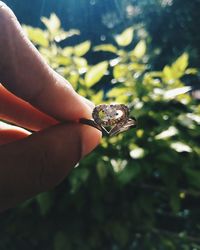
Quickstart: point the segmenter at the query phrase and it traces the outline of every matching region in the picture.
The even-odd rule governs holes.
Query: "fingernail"
[[[102,133],[98,130],[96,128],[90,127],[86,125],[83,125],[81,129],[82,143],[82,155],[81,153],[82,158],[92,151],[99,143],[102,136]]]

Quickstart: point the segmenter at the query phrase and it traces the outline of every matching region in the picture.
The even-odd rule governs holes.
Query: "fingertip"
[[[100,142],[102,135],[102,133],[98,130],[95,128],[85,125],[84,124],[81,128],[82,146],[82,158],[88,154],[94,149],[96,148],[96,147]]]

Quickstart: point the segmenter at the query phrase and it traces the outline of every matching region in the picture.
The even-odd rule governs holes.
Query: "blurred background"
[[[27,34],[48,63],[68,80],[79,93],[91,100],[96,104],[116,102],[130,105],[132,115],[138,119],[138,128],[111,138],[103,138],[100,146],[91,154],[85,158],[55,190],[41,194],[15,208],[0,214],[0,250],[36,249],[47,250],[133,250],[196,250],[200,249],[200,144],[200,77],[199,73],[200,59],[200,24],[199,15],[200,1],[174,0],[40,0],[31,1],[19,0],[6,0],[5,3],[12,8]]]

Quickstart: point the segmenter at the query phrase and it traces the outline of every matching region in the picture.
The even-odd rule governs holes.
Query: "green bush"
[[[1,221],[0,249],[12,250],[19,249],[88,250],[143,249],[147,250],[200,249],[200,241],[198,237],[200,230],[200,212],[198,202],[200,195],[200,148],[199,144],[200,138],[200,105],[195,102],[189,93],[191,87],[185,86],[183,79],[190,78],[192,74],[196,74],[196,69],[188,67],[188,54],[184,53],[171,65],[165,66],[162,71],[149,71],[148,55],[145,41],[134,42],[134,30],[131,26],[115,38],[116,44],[102,44],[93,48],[89,40],[74,46],[60,47],[59,43],[70,36],[80,34],[77,30],[64,31],[56,15],[52,14],[49,19],[41,18],[46,27],[45,30],[24,26],[26,32],[49,64],[67,79],[80,94],[92,100],[95,104],[115,102],[129,104],[132,115],[138,119],[138,128],[111,138],[103,138],[100,146],[74,169],[66,180],[53,191],[41,194],[7,213]],[[106,54],[109,60],[100,61],[95,65],[89,65],[87,58],[87,52],[93,56]]]

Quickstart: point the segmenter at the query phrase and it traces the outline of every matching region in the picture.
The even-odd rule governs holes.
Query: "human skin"
[[[0,120],[7,121],[14,125],[8,125],[0,121],[0,212],[40,193],[53,188],[65,178],[69,172],[80,160],[97,146],[101,137],[101,133],[96,129],[89,126],[78,123],[78,120],[83,117],[90,119],[93,106],[90,102],[77,94],[66,80],[50,68],[43,59],[39,53],[25,35],[13,12],[0,0],[0,113]]]

